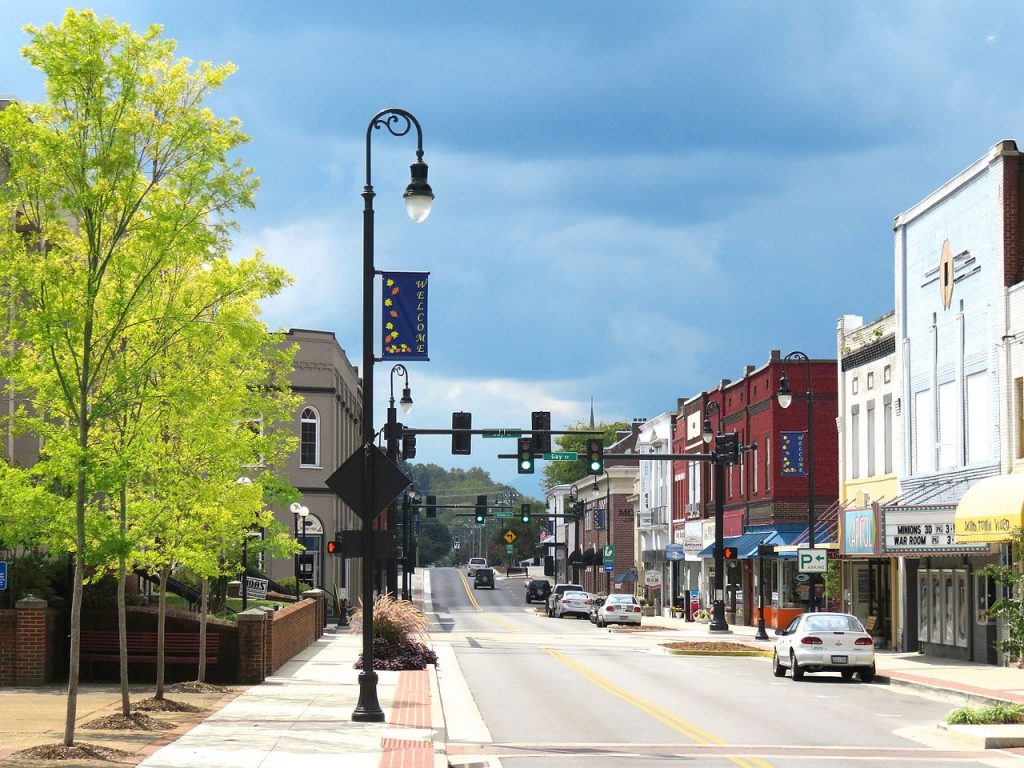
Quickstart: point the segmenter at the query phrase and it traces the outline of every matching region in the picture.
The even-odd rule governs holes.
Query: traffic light
[[[409,431],[404,431],[402,437],[402,443],[401,452],[403,460],[410,460],[415,458],[416,454],[416,433]]]
[[[587,440],[587,469],[590,474],[597,475],[601,474],[604,470],[604,451],[603,440],[599,438],[591,438]]]
[[[518,474],[530,474],[534,473],[534,442],[533,438],[527,437],[522,437],[518,439]]]
[[[739,447],[738,434],[735,432],[720,434],[716,437],[715,453],[721,462],[727,465],[733,465],[739,463]]]
[[[521,506],[521,521],[524,523],[530,523],[531,519],[531,505],[528,503],[522,503]]]
[[[436,503],[436,495],[427,495],[425,504],[426,508],[426,517],[433,518],[437,516]]]
[[[336,531],[334,539],[327,541],[327,553],[334,555],[342,555],[342,534]]]
[[[551,436],[549,432],[551,428],[551,416],[550,412],[532,412],[532,422],[533,438],[536,452],[541,453],[551,453]]]
[[[729,560],[734,560],[738,558],[738,552],[737,547],[733,546],[723,546],[723,558]]]
[[[453,455],[469,455],[471,452],[471,435],[468,431],[452,433],[451,450]],[[452,430],[470,430],[472,423],[472,415],[468,412],[453,412],[452,417]]]
[[[476,523],[481,524],[485,522],[487,514],[487,495],[478,495],[476,500],[475,515],[475,519]]]

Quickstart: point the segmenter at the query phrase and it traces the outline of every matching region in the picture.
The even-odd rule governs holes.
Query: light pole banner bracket
[[[419,272],[382,272],[382,360],[428,360],[428,319],[427,306],[429,273]]]

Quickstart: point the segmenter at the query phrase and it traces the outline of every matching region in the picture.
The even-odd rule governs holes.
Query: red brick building
[[[708,403],[716,403],[721,415],[711,414],[712,431],[736,432],[742,446],[739,463],[725,468],[723,510],[725,544],[738,547],[739,559],[726,562],[726,604],[733,621],[744,624],[756,623],[757,553],[759,544],[792,545],[807,541],[809,485],[806,435],[808,414],[806,392],[812,392],[815,532],[816,545],[835,541],[836,504],[838,496],[838,453],[835,360],[785,361],[777,349],[772,351],[768,363],[758,368],[747,366],[738,381],[722,380],[717,387],[680,403],[673,442],[675,453],[711,452],[715,442],[704,445],[701,434]],[[713,581],[714,500],[711,463],[697,460],[674,462],[673,541],[685,544],[686,559],[675,564],[672,583],[677,598],[686,590],[700,589],[701,605],[709,606]],[[802,600],[806,600],[806,588],[794,580],[795,568],[791,557],[782,556],[765,563],[765,604],[768,623],[773,627],[799,612]],[[780,380],[785,370],[793,396],[790,408],[782,408],[777,399]]]

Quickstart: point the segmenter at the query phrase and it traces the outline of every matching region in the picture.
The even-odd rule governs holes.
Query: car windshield
[[[861,632],[863,629],[859,621],[854,616],[836,615],[812,615],[805,618],[803,629],[807,631],[838,631],[842,632],[851,631]]]
[[[586,600],[589,596],[586,592],[567,591],[564,596],[567,599],[580,600]]]
[[[628,604],[632,604],[635,602],[635,598],[631,596],[612,596],[607,598],[607,602],[614,603]]]

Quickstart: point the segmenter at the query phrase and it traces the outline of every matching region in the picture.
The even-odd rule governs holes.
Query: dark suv
[[[534,579],[526,583],[526,603],[529,604],[535,600],[546,602],[551,592],[551,583],[545,579]]]
[[[495,578],[493,568],[487,567],[480,567],[475,570],[473,588],[476,589],[479,587],[484,586],[495,589]]]

